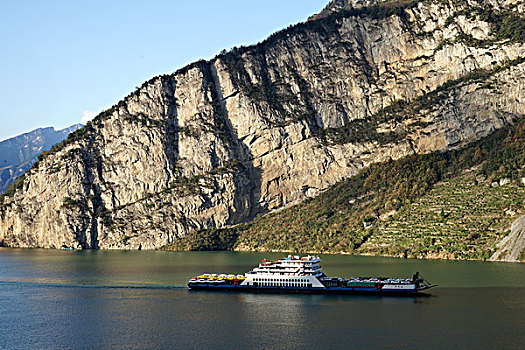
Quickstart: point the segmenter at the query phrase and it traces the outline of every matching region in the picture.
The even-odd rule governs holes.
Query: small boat
[[[303,257],[288,255],[290,256],[274,261],[263,260],[259,265],[243,275],[223,274],[203,274],[193,277],[188,283],[188,287],[192,290],[216,290],[256,292],[276,292],[338,294],[364,294],[387,295],[411,295],[437,286],[426,281],[417,272],[410,278],[374,277],[353,277],[349,279],[337,277],[329,277],[324,274],[320,265],[321,259],[315,256],[307,256]]]

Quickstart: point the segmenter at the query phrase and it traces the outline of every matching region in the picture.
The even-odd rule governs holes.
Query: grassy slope
[[[494,250],[494,244],[503,238],[511,224],[523,210],[523,200],[525,196],[525,186],[521,186],[514,182],[500,186],[484,181],[478,169],[472,169],[456,177],[439,182],[432,190],[412,203],[403,207],[390,219],[379,225],[381,229],[358,249],[358,253],[415,257],[456,258],[489,259]]]
[[[525,161],[525,120],[521,119],[514,126],[505,128],[463,149],[408,157],[400,160],[377,164],[363,170],[356,176],[345,180],[333,186],[319,196],[292,207],[257,218],[251,223],[226,229],[200,231],[186,236],[167,248],[178,250],[212,250],[233,249],[242,250],[316,252],[342,252],[380,255],[487,259],[492,253],[495,245],[514,216],[525,210],[523,201],[525,189],[519,180],[525,176],[525,169],[521,168]],[[512,180],[509,185],[492,187],[494,182],[507,178]],[[509,215],[513,211],[517,214]]]

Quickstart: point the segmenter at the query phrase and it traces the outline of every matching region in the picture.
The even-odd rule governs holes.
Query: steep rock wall
[[[516,219],[512,224],[510,228],[510,234],[507,236],[497,244],[497,249],[491,258],[492,261],[502,261],[515,262],[524,260],[525,244],[525,214]]]
[[[459,147],[486,135],[525,114],[525,65],[516,60],[525,56],[525,47],[521,42],[495,39],[489,22],[459,14],[469,6],[466,2],[425,2],[407,8],[403,13],[375,17],[366,13],[337,14],[302,24],[276,34],[257,46],[237,49],[207,62],[198,62],[169,75],[154,78],[73,136],[30,170],[14,196],[4,198],[0,213],[0,241],[7,246],[40,247],[78,246],[85,248],[151,249],[158,248],[191,231],[237,224],[252,219],[256,214],[277,209],[315,195],[327,187],[373,163],[412,154]],[[430,93],[446,83],[497,66],[506,66],[474,83],[461,85],[436,108],[414,115],[384,120],[374,131],[394,135],[389,142],[367,138],[339,144],[323,137],[323,131],[342,128],[356,122],[369,120],[398,100],[411,100]],[[486,42],[482,45],[457,39],[460,33]]]

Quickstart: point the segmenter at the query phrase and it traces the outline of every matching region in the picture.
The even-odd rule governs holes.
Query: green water
[[[410,276],[417,270],[428,280],[440,285],[423,298],[272,294],[242,294],[219,292],[191,292],[185,286],[189,278],[200,273],[243,273],[260,262],[261,258],[274,259],[284,255],[275,253],[116,251],[56,251],[50,250],[0,249],[0,348],[273,348],[303,348],[415,349],[424,348],[521,349],[525,341],[523,318],[525,311],[525,264],[477,262],[433,261],[327,255],[322,257],[325,274],[332,276]]]
[[[185,286],[189,278],[199,273],[243,273],[259,263],[263,258],[274,259],[282,257],[282,253],[197,252],[131,251],[73,251],[26,249],[10,249],[0,248],[0,260],[5,263],[0,266],[0,280],[5,281],[103,286]],[[525,264],[507,263],[465,261],[423,260],[338,255],[321,255],[323,270],[329,276],[347,277],[358,276],[404,276],[409,277],[418,270],[426,279],[443,287],[525,287]]]

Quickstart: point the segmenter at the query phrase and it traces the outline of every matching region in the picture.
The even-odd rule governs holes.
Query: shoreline
[[[59,251],[124,251],[154,251],[177,252],[228,252],[251,253],[275,253],[298,254],[300,255],[305,254],[336,255],[347,256],[378,257],[399,259],[402,260],[420,260],[435,261],[439,260],[446,261],[469,261],[482,262],[505,263],[525,263],[525,261],[488,260],[468,258],[427,257],[407,256],[407,257],[391,255],[384,255],[369,253],[330,252],[310,251],[299,252],[290,250],[243,250],[239,249],[227,250],[180,250],[163,247],[156,249],[144,249],[140,250],[136,249],[68,249],[44,247],[16,247],[0,246],[0,251],[3,249],[25,249],[29,250],[34,249],[52,250]]]

